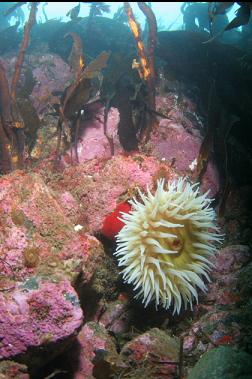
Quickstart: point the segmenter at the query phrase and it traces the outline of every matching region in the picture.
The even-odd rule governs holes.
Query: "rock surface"
[[[179,351],[179,344],[177,339],[171,337],[161,330],[157,328],[153,328],[124,345],[120,353],[119,360],[121,367],[130,368],[132,372],[139,370],[139,378],[144,372],[147,378],[164,377],[172,379],[178,371]]]
[[[79,362],[78,367],[73,375],[73,379],[90,379],[99,377],[100,378],[106,378],[110,370],[110,365],[114,365],[117,360],[118,354],[116,351],[115,344],[112,338],[108,333],[105,328],[101,325],[93,322],[87,322],[84,326],[80,332],[77,339],[79,344],[78,358]],[[75,354],[74,350],[72,353]]]
[[[90,280],[99,263],[104,255],[101,245],[94,237],[86,235],[80,230],[76,229],[74,224],[64,214],[60,205],[56,200],[49,188],[45,184],[39,175],[20,172],[0,178],[0,214],[1,230],[0,235],[1,267],[3,275],[9,278],[14,275],[15,279],[22,280],[33,274],[61,276],[74,282],[81,271],[85,283]]]
[[[157,108],[161,110],[164,114],[169,114],[169,119],[161,119],[157,128],[152,131],[150,139],[147,144],[148,153],[160,159],[168,162],[180,176],[188,176],[194,180],[198,177],[196,171],[197,163],[197,159],[202,141],[201,133],[202,125],[197,126],[198,120],[196,112],[191,103],[186,104],[182,107],[177,105],[174,97],[172,100],[169,96],[165,97],[157,97]],[[210,190],[210,196],[214,197],[219,189],[219,180],[217,168],[211,160],[202,179],[201,188],[203,192]],[[195,121],[190,120],[188,115],[192,116]]]
[[[82,285],[88,285],[102,260],[104,253],[100,243],[93,237],[76,230],[75,226],[64,213],[51,192],[39,175],[17,171],[0,179],[0,264],[1,268],[0,287],[0,359],[11,358],[22,355],[23,362],[29,361],[30,365],[34,364],[39,365],[49,359],[53,358],[52,347],[55,353],[59,353],[61,344],[67,341],[76,334],[83,321],[83,313],[79,303],[78,295],[72,286],[80,275]]]
[[[0,362],[0,378],[3,379],[29,379],[29,375],[27,372],[27,368],[26,366],[13,361],[4,361]]]
[[[110,303],[105,311],[99,319],[99,323],[105,326],[107,330],[116,334],[120,334],[124,333],[128,331],[130,327],[130,317],[129,302],[127,296],[124,294],[120,294],[119,299],[115,301]]]
[[[252,367],[251,356],[246,353],[230,347],[222,346],[221,347],[211,350],[204,354],[191,371],[187,379],[214,379],[218,378],[223,379],[236,379],[240,378],[247,379],[251,378]]]
[[[243,266],[249,262],[250,256],[250,251],[249,246],[239,245],[231,245],[217,251],[217,252],[213,260],[214,265],[214,269],[212,273],[212,277],[213,281],[210,283],[208,292],[205,297],[206,302],[213,302],[217,305],[235,305],[239,300],[239,296],[237,292],[237,282],[240,271]]]
[[[21,284],[16,283],[15,289],[10,292],[0,294],[0,338],[1,342],[0,351],[0,359],[12,359],[22,354],[21,360],[32,365],[42,364],[36,355],[43,350],[47,352],[43,358],[43,365],[46,361],[45,356],[52,358],[56,347],[60,350],[60,344],[70,337],[74,335],[80,327],[83,321],[82,314],[77,295],[68,281],[55,283],[39,280],[34,277],[28,279]]]
[[[60,176],[51,177],[47,170],[40,171],[48,185],[54,192],[56,196],[60,196],[62,188],[72,195],[67,195],[73,205],[74,202],[77,206],[71,216],[72,222],[87,227],[86,231],[92,234],[99,231],[102,227],[105,216],[114,210],[119,202],[125,201],[133,196],[137,194],[136,187],[145,188],[148,184],[151,189],[155,188],[157,178],[164,176],[168,179],[173,179],[176,175],[172,168],[167,164],[160,163],[159,159],[138,154],[130,156],[121,155],[115,156],[108,160],[98,159],[91,160],[81,165],[67,167]]]
[[[28,86],[33,85],[31,96],[33,104],[39,115],[46,110],[52,98],[52,92],[55,91],[62,92],[71,81],[73,79],[73,75],[70,70],[70,66],[61,59],[58,55],[51,53],[45,53],[41,55],[37,54],[26,55],[22,73],[28,70],[31,72],[27,75],[33,74],[29,78]],[[5,67],[8,77],[11,78],[14,72],[16,56],[7,57],[2,60]],[[21,87],[24,83],[24,74],[21,77]]]
[[[88,160],[96,158],[106,159],[111,158],[114,153],[116,155],[124,152],[120,144],[117,132],[117,127],[120,119],[118,110],[115,108],[111,108],[108,114],[107,127],[107,135],[113,142],[113,151],[111,151],[110,143],[104,132],[104,107],[100,105],[101,106],[97,106],[97,111],[92,111],[90,118],[82,122],[79,133],[79,136],[77,146],[77,160],[74,146],[65,153],[62,157],[61,162],[67,166],[76,160],[80,163],[84,163]]]
[[[241,294],[238,287],[241,274],[246,266],[250,259],[249,247],[241,245],[232,245],[219,250],[214,258],[211,259],[214,265],[211,275],[212,282],[208,286],[208,292],[201,295],[199,303],[194,314],[195,320],[186,332],[182,333],[184,340],[184,354],[188,357],[194,356],[199,358],[202,354],[208,350],[221,345],[234,345],[239,346],[244,339],[248,331],[242,321],[242,315],[245,311],[244,304],[241,308]]]
[[[136,326],[137,305],[122,293],[117,297],[119,291],[124,291],[118,285],[118,270],[111,257],[105,256],[101,245],[96,238],[85,233],[99,235],[104,219],[119,203],[135,196],[137,186],[144,190],[148,184],[154,192],[157,178],[173,179],[178,176],[188,176],[192,181],[196,180],[197,158],[204,133],[203,119],[199,117],[196,106],[180,90],[157,97],[158,110],[169,118],[159,118],[159,126],[151,132],[149,143],[139,144],[139,151],[127,156],[120,145],[117,133],[119,115],[117,109],[111,108],[108,115],[107,134],[113,141],[113,152],[109,140],[104,134],[104,108],[100,105],[90,106],[88,115],[81,125],[77,147],[79,165],[73,165],[76,161],[74,146],[63,154],[58,171],[53,169],[53,155],[57,143],[56,134],[57,117],[49,113],[54,99],[52,91],[63,91],[73,78],[69,65],[58,56],[45,50],[44,54],[25,55],[24,69],[31,69],[35,81],[31,99],[45,125],[38,133],[37,144],[31,156],[41,161],[34,170],[38,174],[17,171],[0,179],[0,359],[18,357],[29,364],[29,369],[35,369],[48,362],[58,354],[66,354],[69,343],[73,340],[73,348],[69,354],[73,377],[77,379],[103,379],[113,374],[139,378],[173,377],[178,375],[179,351],[178,340],[169,336],[158,328],[150,329],[123,345],[125,338],[132,338],[131,325]],[[238,244],[220,250],[214,259],[215,267],[212,273],[212,281],[206,294],[200,294],[199,304],[194,311],[183,314],[176,319],[167,319],[167,324],[171,323],[171,333],[183,338],[185,365],[192,366],[203,353],[208,351],[191,372],[190,378],[233,378],[233,371],[236,375],[247,374],[245,360],[251,357],[228,346],[215,349],[219,345],[243,344],[246,348],[251,346],[248,321],[251,316],[250,283],[245,279],[250,277],[249,254],[248,247],[240,245],[239,222],[240,202],[234,202],[232,193],[228,205],[226,228],[232,242]],[[210,196],[215,196],[219,189],[219,179],[215,165],[211,160],[201,183],[202,192],[210,189]],[[0,364],[0,378],[18,377],[28,379],[26,368],[3,360]],[[163,326],[164,314],[141,309],[140,316],[145,315],[144,329]],[[67,58],[72,42],[66,48],[55,34],[55,51],[62,52],[62,57]],[[118,49],[125,38],[125,31],[119,44],[117,33],[112,43],[110,32],[105,35],[110,47]],[[9,78],[13,72],[15,61],[13,56],[4,61]],[[96,321],[86,323],[75,339],[84,319]],[[119,357],[115,347],[115,340],[121,349]],[[24,84],[25,74],[23,69],[20,82]],[[244,372],[240,370],[239,359],[245,367]],[[132,42],[134,42],[128,28],[124,25]],[[104,34],[99,31],[102,45]],[[69,22],[67,28],[77,24]],[[108,253],[114,248],[109,244]],[[108,21],[114,30],[114,22]],[[55,375],[53,368],[50,377]]]

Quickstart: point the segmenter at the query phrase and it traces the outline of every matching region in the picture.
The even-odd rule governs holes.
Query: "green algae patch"
[[[252,365],[252,356],[240,350],[231,347],[225,346],[221,346],[221,347],[213,349],[205,353],[190,372],[188,379],[239,379],[251,379]]]

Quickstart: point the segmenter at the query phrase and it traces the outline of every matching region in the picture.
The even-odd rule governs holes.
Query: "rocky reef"
[[[0,175],[0,377],[25,379],[68,378],[80,379],[141,378],[229,378],[249,377],[251,370],[250,358],[252,353],[251,338],[251,229],[250,174],[245,178],[237,168],[236,156],[246,165],[240,169],[247,171],[251,164],[246,138],[248,131],[246,126],[242,137],[233,126],[246,124],[251,111],[244,102],[235,108],[229,123],[222,121],[233,104],[226,92],[230,77],[223,77],[218,84],[211,110],[206,107],[206,77],[212,74],[212,56],[218,48],[218,59],[224,56],[218,46],[206,48],[211,59],[206,63],[205,54],[200,54],[199,76],[191,77],[192,65],[183,63],[177,50],[166,52],[165,48],[177,40],[201,50],[198,39],[190,33],[160,33],[156,52],[157,78],[155,90],[155,109],[149,108],[148,95],[137,70],[132,70],[132,61],[137,53],[130,30],[125,23],[102,17],[80,19],[66,23],[55,20],[35,25],[31,32],[31,43],[26,52],[17,89],[17,101],[24,124],[25,147],[20,139],[16,147],[23,147],[23,167],[18,167],[12,154],[12,169]],[[134,198],[141,203],[145,200],[138,192],[156,192],[158,180],[172,181],[182,177],[198,185],[200,194],[208,191],[209,205],[215,208],[223,240],[211,260],[210,282],[206,292],[198,291],[198,302],[194,301],[192,309],[181,308],[180,314],[173,314],[172,309],[164,310],[151,303],[145,308],[140,299],[134,299],[133,285],[124,283],[115,253],[117,241],[103,234],[104,221],[121,204],[129,203]],[[0,47],[3,80],[10,83],[15,69],[16,41],[21,42],[17,29],[10,48]],[[86,71],[73,71],[71,48],[82,40],[87,59]],[[213,129],[215,111],[220,109],[221,123]],[[82,53],[80,48],[75,51],[81,63]],[[147,134],[145,126],[155,119]],[[239,80],[232,84],[235,91],[239,88]],[[218,67],[217,79],[221,77],[222,68]],[[0,106],[1,124],[5,114]],[[0,159],[7,152],[0,149]],[[175,77],[169,77],[171,66]],[[233,65],[232,73],[240,74]],[[74,41],[63,36],[69,33]],[[240,57],[237,51],[231,56]],[[247,83],[242,89],[247,93]],[[213,138],[210,144],[206,136]]]

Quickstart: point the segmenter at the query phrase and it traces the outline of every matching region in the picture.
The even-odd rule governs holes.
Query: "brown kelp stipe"
[[[26,50],[29,44],[30,31],[36,20],[37,5],[40,3],[34,2],[31,6],[29,17],[24,29],[24,36],[19,51],[11,84],[11,89],[9,89],[8,82],[3,64],[0,61],[0,140],[0,174],[5,174],[14,169],[23,167],[25,139],[24,134],[24,124],[18,108],[16,100],[17,86],[20,76]],[[17,6],[23,5],[22,3]],[[12,11],[13,7],[9,10]]]
[[[145,83],[147,88],[148,96],[148,100],[147,109],[155,111],[153,112],[149,112],[149,116],[148,118],[146,127],[142,134],[141,139],[148,140],[150,132],[153,127],[156,123],[155,112],[156,109],[155,92],[156,77],[154,59],[154,50],[156,45],[157,35],[157,25],[155,16],[152,10],[146,3],[142,2],[137,3],[139,7],[144,14],[146,16],[149,28],[147,47],[145,47],[141,37],[141,30],[140,26],[136,21],[131,7],[128,2],[124,2],[124,8],[128,18],[129,25],[133,34],[136,44],[140,62],[133,61],[132,67],[137,69],[141,78]]]
[[[0,60],[0,174],[5,174],[9,172],[14,168],[18,167],[22,168],[22,153],[23,139],[20,133],[19,129],[19,125],[22,125],[18,117],[18,113],[16,108],[13,103],[10,95],[8,82],[5,71],[4,66]]]
[[[151,109],[156,110],[155,95],[155,87],[156,77],[155,66],[154,53],[157,40],[157,24],[155,15],[150,7],[143,2],[137,2],[138,6],[145,15],[147,19],[148,23],[149,31],[148,33],[147,52],[149,66],[150,74],[147,81],[147,85],[149,90],[150,101],[149,105]]]
[[[15,66],[15,69],[11,84],[11,96],[13,100],[16,100],[17,83],[18,83],[20,76],[21,70],[24,60],[25,53],[27,48],[29,44],[30,36],[30,32],[32,27],[35,23],[36,21],[36,16],[37,8],[39,3],[37,2],[31,2],[31,7],[28,21],[26,23],[24,29],[24,35],[19,51]]]

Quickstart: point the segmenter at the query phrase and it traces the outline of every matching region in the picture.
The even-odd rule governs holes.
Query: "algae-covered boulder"
[[[240,271],[237,284],[238,288],[245,299],[249,299],[251,297],[252,289],[252,284],[251,280],[252,272],[252,262],[251,262],[248,264]]]
[[[162,330],[157,328],[153,328],[138,336],[124,345],[120,353],[118,363],[119,367],[128,369],[128,378],[144,378],[152,379],[161,377],[169,379],[175,378],[177,371],[177,363],[179,360],[179,340],[170,336]]]
[[[77,294],[73,286],[78,286],[88,288],[99,265],[103,266],[104,252],[100,243],[96,238],[83,233],[78,225],[73,224],[63,211],[60,203],[56,201],[53,193],[38,174],[20,171],[0,177],[0,361],[8,359],[20,359],[20,362],[28,365],[30,370],[36,369],[49,361],[67,347],[82,326],[83,314]],[[65,204],[71,207],[71,199],[65,198]]]
[[[0,378],[3,379],[8,379],[12,378],[21,379],[29,379],[30,377],[27,371],[27,367],[25,365],[12,361],[3,361],[1,362],[0,363]]]
[[[239,379],[251,379],[252,369],[252,364],[251,355],[244,352],[228,346],[221,346],[221,347],[213,349],[205,353],[190,372],[188,379]]]

